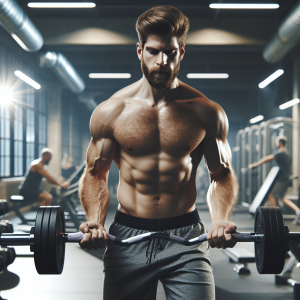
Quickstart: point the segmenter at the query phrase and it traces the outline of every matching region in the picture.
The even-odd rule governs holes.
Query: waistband
[[[121,212],[117,209],[114,221],[118,224],[136,229],[151,231],[161,231],[181,228],[187,226],[193,225],[199,222],[200,218],[197,209],[189,213],[175,217],[159,219],[155,219],[141,218],[129,215]]]

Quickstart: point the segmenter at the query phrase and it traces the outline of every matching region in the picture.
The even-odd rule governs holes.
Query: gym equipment
[[[10,203],[12,203],[12,207],[17,216],[19,217],[22,222],[21,224],[31,225],[33,224],[31,223],[36,221],[32,219],[27,219],[19,209],[19,206],[23,204],[22,202],[26,201],[23,196],[19,195],[11,195],[10,198]]]
[[[239,204],[247,206],[251,205],[253,199],[257,193],[259,188],[263,183],[272,166],[272,163],[262,165],[256,168],[255,169],[256,173],[249,173],[245,171],[249,164],[257,161],[263,157],[273,153],[276,149],[275,140],[278,135],[283,135],[287,137],[287,144],[286,146],[292,156],[292,146],[293,120],[290,118],[282,117],[278,117],[260,123],[259,125],[254,125],[238,131],[236,138],[236,149],[234,153],[235,171],[237,175],[239,184]],[[298,174],[297,170],[293,169],[293,173]]]
[[[13,233],[13,227],[12,223],[7,220],[1,220],[0,223],[0,234],[5,233]]]
[[[257,207],[261,206],[263,203],[267,198],[275,184],[280,174],[280,169],[277,165],[270,170],[270,171],[267,177],[263,183],[261,187],[257,193],[249,208],[249,213],[253,215],[255,214]]]
[[[1,234],[0,239],[0,245],[5,246],[30,245],[31,252],[34,252],[34,257],[36,268],[39,274],[61,274],[64,264],[65,242],[74,242],[79,243],[85,234],[80,232],[68,234],[64,233],[65,227],[64,212],[62,208],[58,206],[39,207],[36,218],[35,227],[31,228],[30,234]],[[288,251],[289,243],[300,243],[300,233],[289,232],[288,227],[284,225],[282,215],[280,209],[276,207],[258,207],[255,216],[255,233],[241,233],[237,232],[232,234],[237,242],[255,242],[255,254],[257,269],[260,274],[278,274],[282,271],[285,259],[285,252]],[[145,241],[153,239],[162,239],[188,246],[200,243],[207,240],[207,233],[189,240],[176,236],[162,232],[149,232],[144,234],[136,236],[123,240],[109,234],[110,241],[123,246],[128,246]]]
[[[9,265],[13,263],[16,257],[16,253],[14,248],[0,248],[0,272],[4,271],[7,267]]]
[[[1,217],[8,213],[9,209],[9,207],[7,201],[3,199],[0,199],[0,215]]]
[[[246,249],[242,248],[235,247],[233,248],[228,248],[224,250],[224,254],[225,254],[229,257],[229,261],[231,262],[235,262],[236,264],[233,269],[237,274],[242,275],[246,275],[250,274],[250,269],[248,269],[248,263],[256,262],[255,261],[255,257],[253,253]]]

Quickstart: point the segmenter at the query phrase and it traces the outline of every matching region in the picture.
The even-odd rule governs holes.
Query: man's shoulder
[[[113,131],[116,121],[123,111],[126,105],[125,99],[121,97],[112,96],[112,97],[105,101],[104,101],[97,106],[92,115],[90,123],[91,135],[97,139],[103,137],[107,137],[112,136]]]
[[[197,90],[187,85],[182,86],[186,90],[187,101],[193,106],[194,110],[199,116],[203,122],[208,137],[209,136],[217,137],[223,140],[227,134],[228,128],[228,120],[225,112],[223,108],[219,104],[214,101],[209,99],[203,94]]]
[[[209,113],[211,114],[215,114],[217,118],[219,114],[225,114],[225,113],[222,107],[217,103],[212,100],[211,100],[202,93],[194,88],[182,82],[181,81],[181,86],[182,92],[180,93],[184,99],[197,108],[201,109],[201,112]]]
[[[43,168],[43,165],[39,159],[36,160],[35,160],[31,163],[30,167],[30,171],[35,172],[40,169]]]
[[[106,126],[109,121],[105,119],[111,119],[112,115],[115,115],[117,111],[118,112],[121,113],[125,106],[125,99],[122,97],[113,96],[107,100],[100,103],[96,108],[93,113],[92,118],[95,117],[101,117],[102,121]]]

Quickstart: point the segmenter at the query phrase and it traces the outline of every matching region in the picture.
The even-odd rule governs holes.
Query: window
[[[47,147],[47,110],[46,93],[27,89],[27,92],[18,97],[18,99],[8,106],[0,106],[0,178],[6,177],[23,176],[32,161],[38,158],[41,149]]]
[[[14,119],[14,176],[22,176],[23,174],[23,107],[20,105],[14,105],[14,111],[13,109]]]
[[[41,91],[37,100],[39,109],[38,120],[38,154],[40,153],[43,148],[47,147],[47,132],[46,115],[47,111],[46,100],[47,102],[46,96],[46,92],[42,91]]]
[[[31,93],[27,93],[27,95],[25,99],[27,105],[26,110],[26,169],[34,159],[35,157],[35,120],[34,99],[34,94],[30,92]]]
[[[22,70],[26,68],[25,63],[18,58],[13,52],[7,49],[0,43],[0,88],[5,90],[7,88],[11,93],[10,97],[12,98],[8,105],[0,105],[0,178],[7,177],[22,176],[25,172],[31,162],[39,156],[39,151],[43,148],[47,146],[47,103],[46,99],[47,91],[43,90],[36,90],[20,80],[14,75],[14,71],[18,69]],[[1,92],[0,97],[5,96]]]
[[[10,175],[10,161],[11,157],[10,146],[10,138],[11,134],[10,129],[10,114],[9,107],[7,106],[0,106],[0,116],[1,120],[0,125],[0,161],[1,166],[0,169],[0,176],[2,177],[6,177]]]

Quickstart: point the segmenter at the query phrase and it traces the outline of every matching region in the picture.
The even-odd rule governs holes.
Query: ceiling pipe
[[[85,88],[85,84],[79,75],[76,71],[71,64],[63,54],[54,52],[53,51],[49,51],[45,53],[41,53],[39,57],[39,66],[46,68],[51,68],[56,74],[64,84],[67,87],[73,92],[77,94],[83,92]]]
[[[4,29],[8,32],[23,49],[29,52],[35,52],[41,49],[43,45],[43,38],[40,32],[17,3],[13,0],[0,0],[0,23]]]
[[[266,61],[270,63],[275,63],[279,61],[299,42],[300,38],[300,0],[295,6],[290,13],[282,23],[280,26],[278,31],[269,43],[263,50],[263,56]]]

